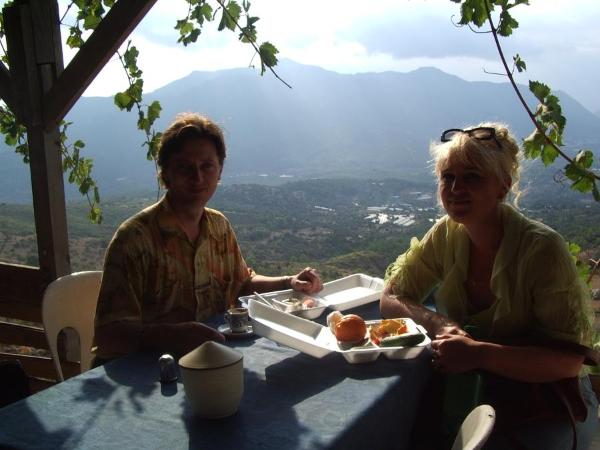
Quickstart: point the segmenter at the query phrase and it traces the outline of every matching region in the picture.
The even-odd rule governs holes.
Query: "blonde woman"
[[[432,363],[439,372],[450,374],[481,370],[490,402],[497,401],[498,425],[488,448],[526,448],[563,449],[588,447],[597,426],[597,402],[582,364],[594,363],[588,289],[580,280],[564,241],[558,233],[541,223],[531,220],[505,201],[511,190],[517,203],[520,153],[516,141],[503,124],[485,123],[475,127],[445,130],[440,143],[432,147],[441,203],[447,214],[436,223],[420,241],[413,239],[409,249],[387,268],[385,289],[381,301],[381,312],[384,317],[411,317],[426,328],[432,338]],[[569,398],[557,400],[556,407],[541,407],[536,411],[537,393],[547,390]],[[517,393],[524,405],[503,407],[508,391]],[[435,288],[436,313],[421,303]]]

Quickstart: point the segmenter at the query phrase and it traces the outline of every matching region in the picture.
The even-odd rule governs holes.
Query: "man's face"
[[[181,150],[171,157],[163,174],[169,194],[173,200],[184,203],[188,202],[205,206],[215,192],[221,175],[222,169],[214,143],[209,140],[200,138],[186,141]]]

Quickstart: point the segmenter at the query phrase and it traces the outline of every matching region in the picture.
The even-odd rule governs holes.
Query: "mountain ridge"
[[[432,67],[424,67],[405,73],[389,71],[353,74],[341,74],[314,66],[307,66],[284,59],[278,66],[278,74],[294,87],[290,89],[273,76],[259,77],[253,69],[230,69],[210,72],[197,71],[145,95],[145,104],[160,99],[163,110],[155,128],[162,131],[180,111],[197,111],[209,115],[223,127],[228,145],[228,153],[222,183],[250,183],[277,184],[283,180],[348,176],[359,178],[381,178],[392,177],[419,179],[430,175],[428,150],[431,142],[437,140],[442,130],[492,120],[508,123],[519,138],[525,138],[532,130],[531,122],[519,104],[509,84],[483,81],[470,82]],[[146,148],[140,148],[145,136],[136,129],[137,114],[117,111],[111,97],[83,97],[66,117],[71,123],[68,136],[73,140],[81,139],[87,143],[82,155],[94,159],[94,175],[103,194],[118,194],[155,185],[156,179],[153,164],[145,160]],[[565,141],[575,147],[584,146],[600,151],[600,119],[565,93],[559,93],[568,122]],[[0,201],[30,201],[28,170],[17,155],[0,149]],[[78,198],[76,189],[67,187],[68,198]],[[527,93],[527,101],[535,106],[535,99]]]

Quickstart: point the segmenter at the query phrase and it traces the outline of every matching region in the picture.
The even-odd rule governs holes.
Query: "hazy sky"
[[[504,77],[486,74],[483,70],[499,72],[501,68],[491,34],[475,34],[467,28],[456,28],[451,21],[458,18],[458,5],[448,0],[302,0],[252,0],[251,11],[261,19],[258,23],[259,41],[269,40],[279,48],[279,58],[288,58],[304,64],[317,65],[333,71],[348,73],[394,70],[404,72],[423,66],[434,66],[468,80],[505,81]],[[556,90],[565,90],[592,111],[600,111],[600,91],[598,87],[600,68],[600,0],[530,0],[531,5],[513,8],[514,16],[521,24],[514,36],[502,40],[508,59],[518,52],[527,63],[527,73],[517,75],[517,82],[526,84],[529,79],[544,81]],[[160,0],[130,37],[141,52],[139,64],[144,73],[146,90],[150,91],[197,70],[212,70],[248,66],[253,56],[252,48],[237,41],[237,33],[216,31],[217,23],[207,24],[197,43],[186,47],[176,43],[178,35],[174,27],[176,20],[185,15],[186,5],[178,0]],[[120,63],[113,58],[85,95],[110,95],[127,86]]]

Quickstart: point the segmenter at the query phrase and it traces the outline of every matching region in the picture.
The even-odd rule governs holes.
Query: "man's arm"
[[[262,275],[254,275],[242,288],[239,295],[249,295],[254,292],[265,292],[290,289],[308,294],[314,294],[322,290],[323,286],[322,282],[318,273],[315,269],[308,267],[295,275],[279,277],[270,277]]]

